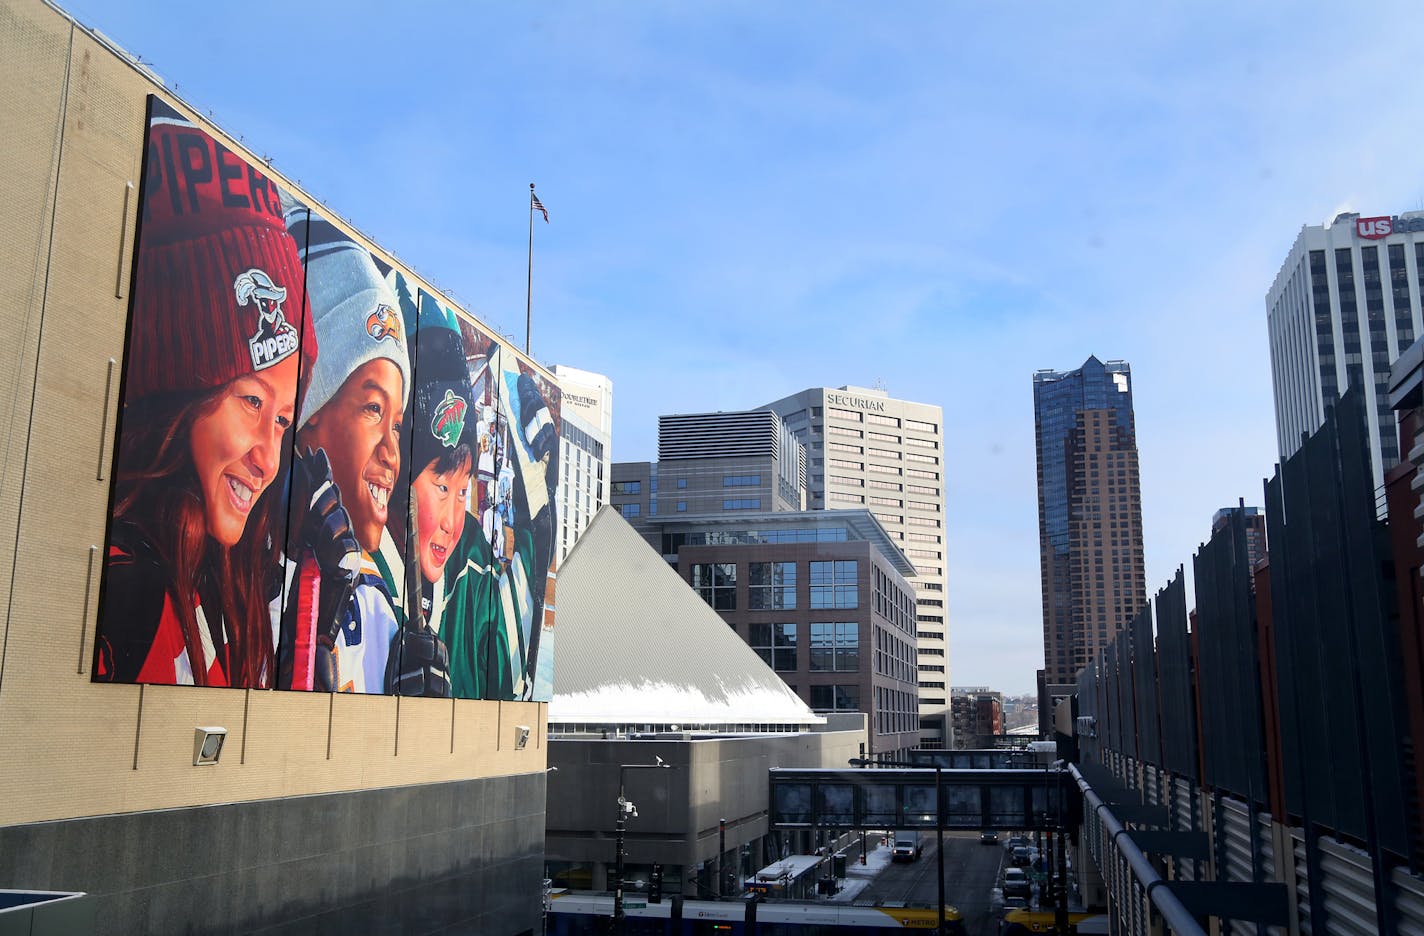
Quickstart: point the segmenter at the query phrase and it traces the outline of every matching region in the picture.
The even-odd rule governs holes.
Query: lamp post
[[[613,931],[621,934],[625,917],[623,904],[624,888],[625,829],[627,817],[637,817],[636,806],[625,797],[625,774],[628,769],[665,769],[671,767],[660,758],[655,756],[656,764],[625,764],[619,766],[619,786],[615,830],[615,869],[613,915]]]
[[[1058,932],[1065,934],[1071,932],[1067,904],[1068,895],[1065,861],[1065,825],[1063,811],[1062,782],[1052,782],[1055,775],[1061,781],[1062,761],[1045,769],[1050,773],[1050,785],[1048,793],[1052,800],[1054,809],[1054,830],[1052,834],[1054,855],[1050,860],[1051,878],[1056,878],[1056,884],[1049,882],[1055,901],[1055,924]]]
[[[935,772],[935,817],[937,841],[937,870],[938,914],[937,936],[942,936],[946,933],[945,898],[945,880],[943,838],[944,827],[943,822],[942,765],[936,762],[933,768]],[[882,766],[917,768],[922,766],[904,761],[883,760],[878,762]],[[854,766],[870,766],[873,762],[864,758],[851,758],[849,763]]]

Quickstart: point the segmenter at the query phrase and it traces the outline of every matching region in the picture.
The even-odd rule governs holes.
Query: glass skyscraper
[[[1063,372],[1043,369],[1033,375],[1035,418],[1045,667],[1040,685],[1040,724],[1049,724],[1055,700],[1072,694],[1077,673],[1146,603],[1139,473],[1129,364],[1122,361],[1102,362],[1091,356],[1079,369]]]

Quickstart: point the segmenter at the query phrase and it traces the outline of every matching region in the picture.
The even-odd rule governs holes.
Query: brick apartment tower
[[[1047,734],[1056,701],[1072,694],[1077,673],[1127,624],[1146,602],[1139,473],[1129,365],[1122,361],[1102,362],[1091,356],[1079,369],[1063,372],[1042,369],[1033,376],[1035,415],[1045,669],[1039,679],[1039,728]]]

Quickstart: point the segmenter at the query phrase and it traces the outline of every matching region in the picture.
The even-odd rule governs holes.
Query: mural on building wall
[[[558,476],[560,389],[521,357],[368,250],[205,131],[151,97],[109,536],[93,669],[95,681],[548,701],[552,689],[555,487]]]

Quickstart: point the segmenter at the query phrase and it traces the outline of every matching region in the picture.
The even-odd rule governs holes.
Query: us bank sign
[[[1424,232],[1424,217],[1404,218],[1397,216],[1379,216],[1356,219],[1356,230],[1359,237],[1369,239],[1381,239],[1393,233]]]

